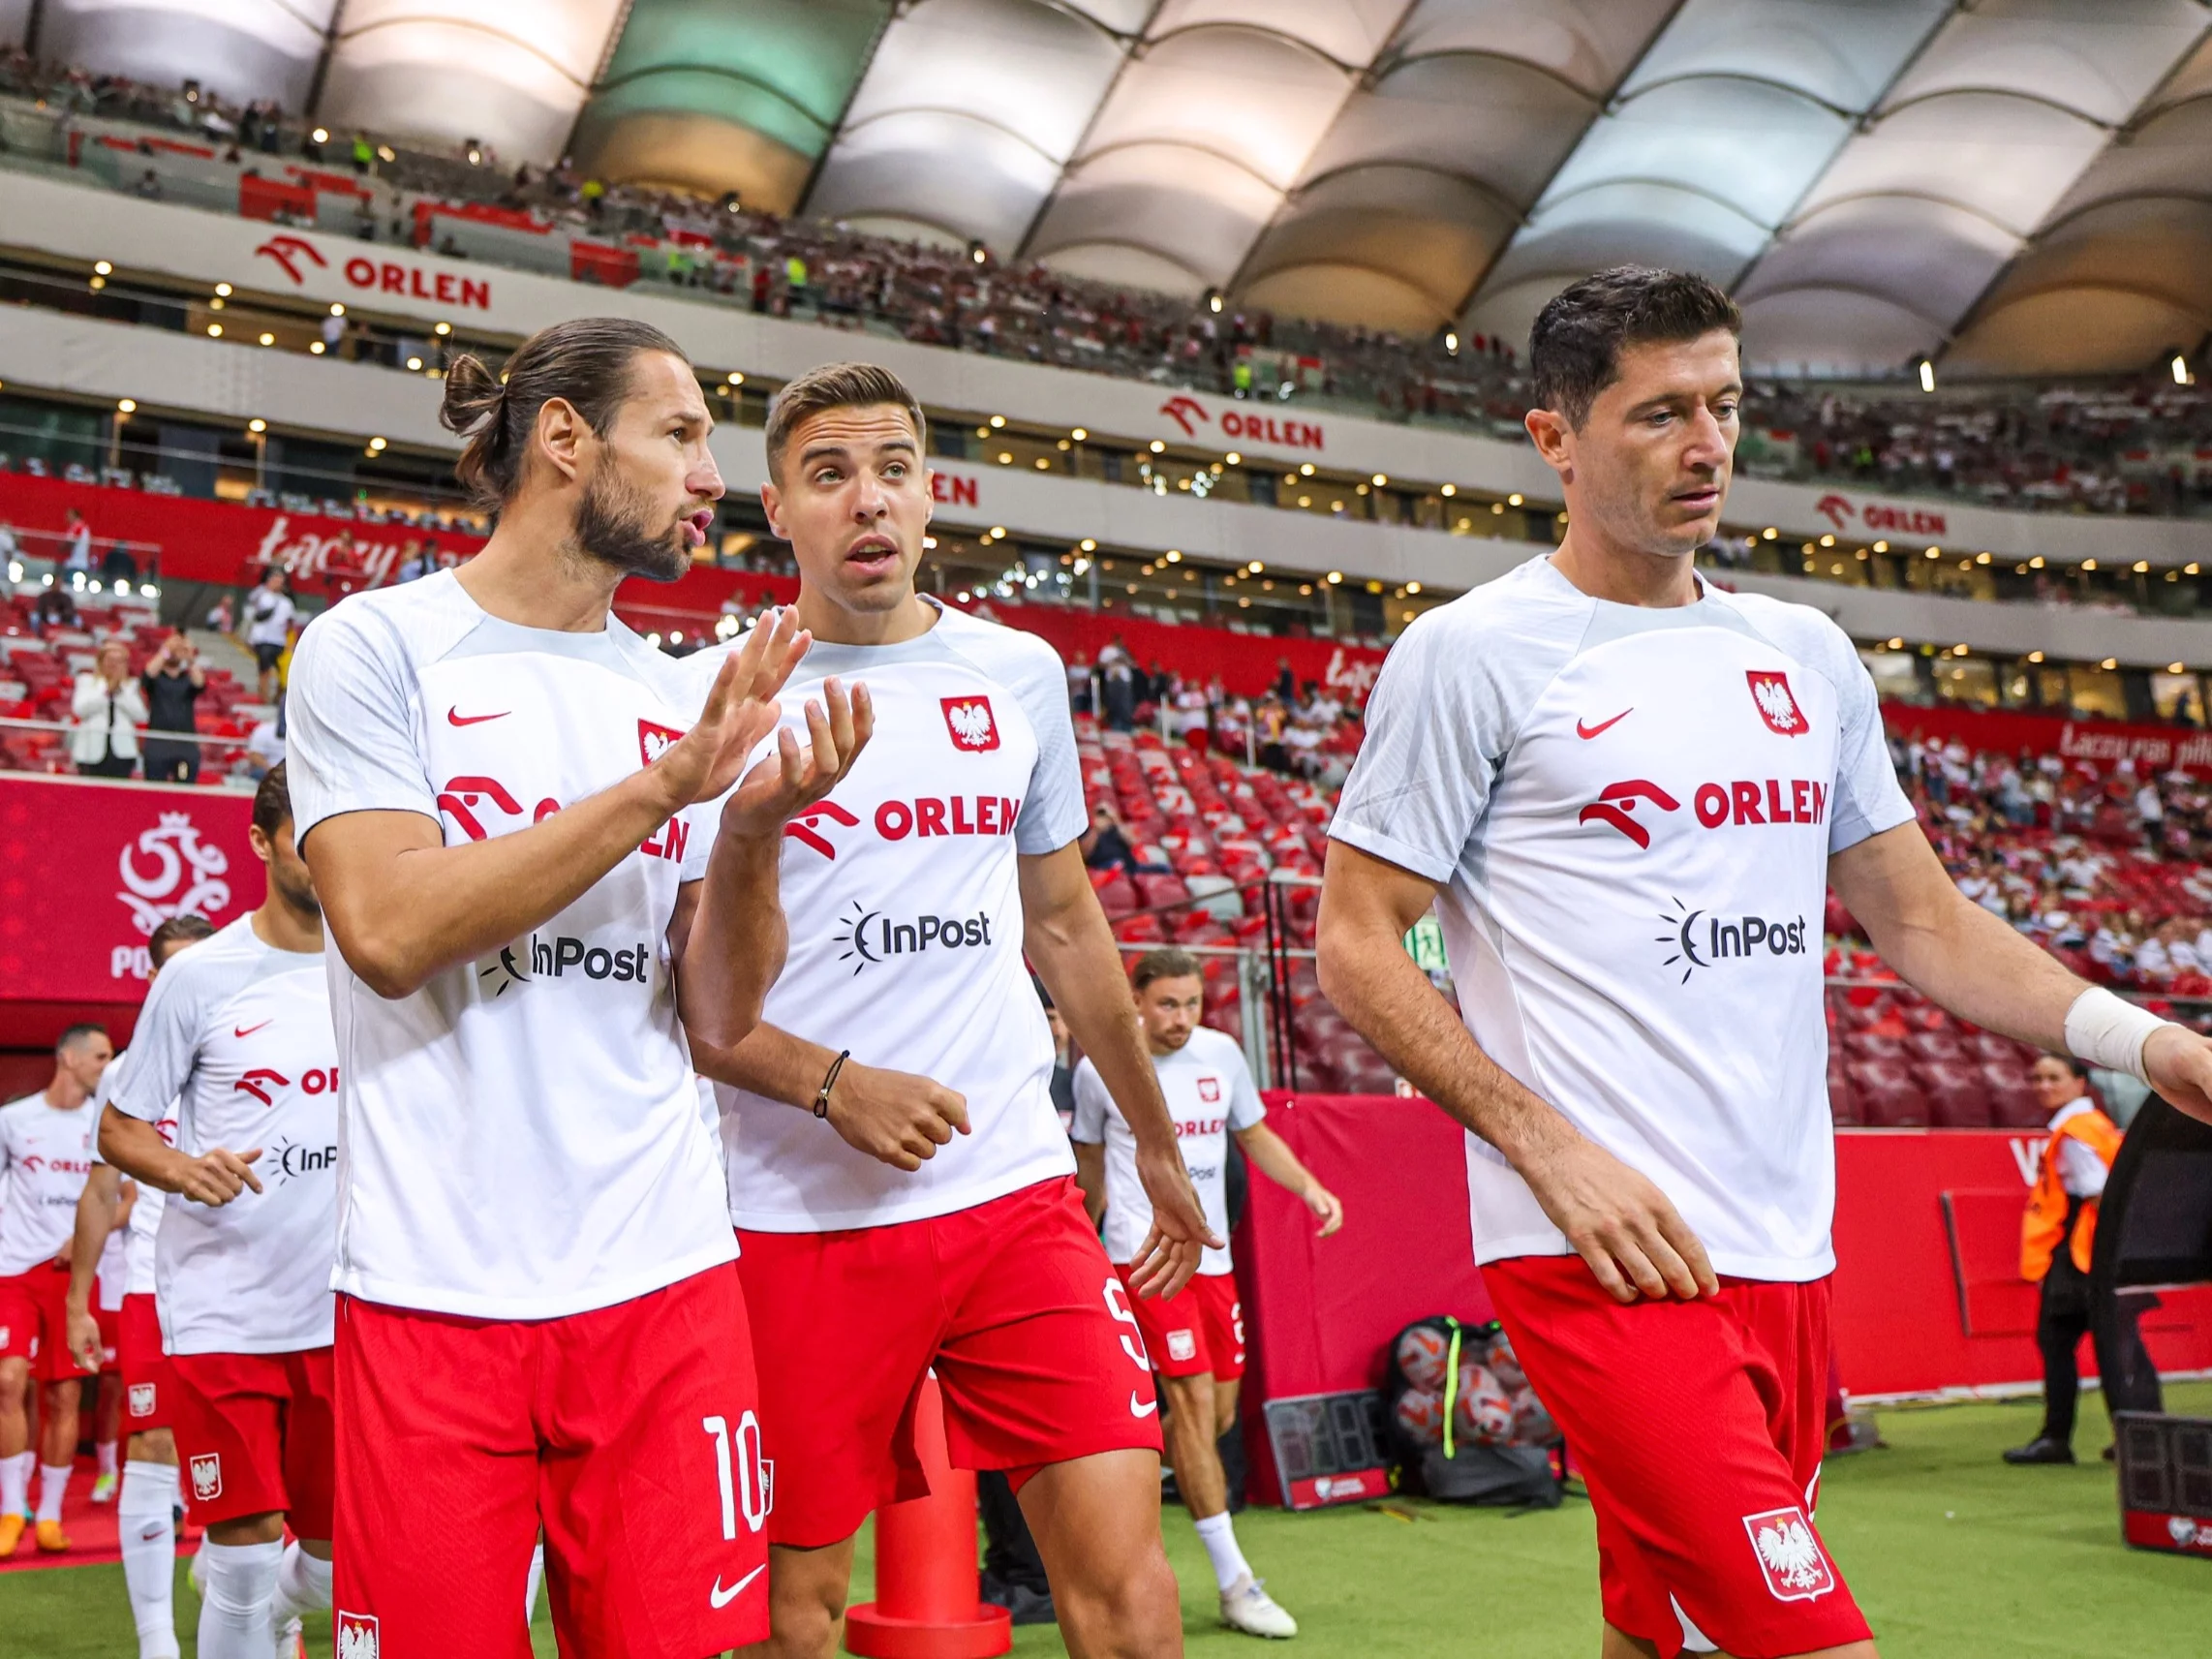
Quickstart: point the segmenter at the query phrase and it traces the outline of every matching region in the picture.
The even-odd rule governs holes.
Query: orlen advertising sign
[[[1157,411],[1170,419],[1191,440],[1221,440],[1226,447],[1233,443],[1276,449],[1321,451],[1326,447],[1324,425],[1318,421],[1230,406],[1216,417],[1194,396],[1180,393],[1169,397]]]
[[[1892,535],[1940,538],[1947,535],[1947,517],[1943,511],[1907,503],[1889,502],[1830,492],[1817,499],[1813,510],[1829,522],[1838,534],[1885,537]]]
[[[465,310],[489,311],[493,295],[492,278],[468,276],[382,250],[376,258],[354,254],[339,261],[325,256],[313,240],[298,234],[283,232],[271,235],[255,249],[255,257],[285,275],[294,288],[329,289],[328,279],[310,284],[310,274],[335,271],[347,287],[365,296],[396,296],[446,305]]]
[[[149,970],[147,938],[162,921],[190,911],[220,927],[262,900],[266,876],[248,841],[252,796],[240,792],[0,775],[0,1001],[138,1002]]]

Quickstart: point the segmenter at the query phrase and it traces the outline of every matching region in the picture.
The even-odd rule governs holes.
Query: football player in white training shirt
[[[239,1659],[296,1648],[300,1613],[329,1606],[333,1468],[332,1301],[328,1282],[335,1243],[338,1068],[323,957],[323,928],[312,879],[294,846],[284,765],[258,784],[249,840],[268,872],[264,902],[179,959],[154,981],[133,1037],[130,1060],[100,1121],[100,1155],[126,1177],[182,1200],[164,1204],[155,1245],[155,1299],[169,1367],[169,1413],[197,1520],[206,1530],[198,1650],[211,1659]]]
[[[608,608],[627,574],[669,581],[689,568],[723,488],[706,443],[712,421],[692,369],[664,334],[622,319],[554,324],[523,343],[499,376],[464,355],[446,375],[445,419],[467,440],[458,471],[499,517],[485,548],[462,568],[347,599],[306,629],[292,670],[290,756],[299,835],[337,945],[329,964],[342,1074],[336,1369],[340,1427],[335,1629],[340,1651],[404,1659],[526,1651],[518,1609],[541,1527],[553,1616],[565,1653],[696,1659],[764,1636],[767,1476],[726,1194],[685,1040],[730,1044],[747,1032],[784,953],[776,874],[783,819],[831,788],[870,730],[868,697],[831,683],[765,762],[745,768],[779,718],[774,697],[808,643],[789,615],[757,629],[702,703]],[[719,815],[690,809],[730,793]]]
[[[1132,1301],[1145,1348],[1164,1384],[1167,1411],[1163,1428],[1181,1494],[1215,1571],[1223,1623],[1249,1634],[1279,1639],[1297,1635],[1297,1623],[1257,1582],[1237,1545],[1217,1441],[1236,1423],[1239,1384],[1244,1368],[1244,1328],[1229,1251],[1208,1248],[1191,1282],[1174,1297]],[[1329,1237],[1342,1225],[1342,1207],[1264,1121],[1265,1109],[1237,1042],[1203,1024],[1204,982],[1199,959],[1183,949],[1160,948],[1139,957],[1131,975],[1138,1014],[1163,1095],[1177,1125],[1178,1144],[1215,1234],[1228,1238],[1224,1179],[1230,1135],[1257,1169],[1303,1200],[1319,1220],[1318,1237]],[[1152,1209],[1135,1172],[1135,1139],[1096,1069],[1086,1058],[1074,1074],[1077,1174],[1093,1219],[1103,1219],[1104,1244],[1126,1281],[1129,1262],[1152,1224]]]
[[[1006,1470],[1034,1530],[1071,1649],[1156,1654],[1180,1650],[1180,1613],[1158,1529],[1156,1403],[1124,1293],[1084,1214],[1068,1143],[1050,1099],[1053,1043],[1023,966],[1024,950],[1135,1124],[1161,1223],[1135,1255],[1140,1288],[1178,1290],[1208,1233],[1141,1043],[1112,937],[1075,845],[1087,822],[1060,659],[1044,641],[941,608],[913,591],[931,500],[920,410],[886,370],[852,363],[812,371],[780,392],[768,425],[767,517],[801,568],[799,611],[818,641],[806,672],[866,674],[881,726],[876,743],[837,791],[791,822],[782,847],[791,954],[755,1031],[735,1053],[699,1053],[700,1070],[722,1082],[730,1190],[778,1491],[770,1525],[775,1655],[827,1659],[846,1598],[854,1533],[871,1510],[919,1490],[910,1414],[934,1366],[955,1465]]]
[[[135,1183],[126,1208],[121,1173],[100,1156],[96,1131],[93,1168],[78,1201],[69,1289],[68,1325],[70,1348],[86,1370],[108,1339],[106,1325],[91,1312],[95,1267],[99,1263],[99,1292],[106,1298],[106,1245],[119,1231],[125,1239],[122,1295],[113,1340],[127,1437],[116,1517],[126,1585],[139,1643],[139,1659],[174,1659],[178,1652],[172,1607],[175,1551],[174,1506],[178,1491],[177,1459],[170,1420],[174,1390],[156,1307],[155,1244],[167,1194]],[[186,911],[158,924],[149,937],[149,985],[175,954],[210,937],[214,930],[204,917]],[[127,1050],[106,1067],[94,1097],[103,1111],[117,1095]],[[174,1104],[155,1126],[172,1146],[177,1126]]]
[[[30,1467],[37,1458],[42,1481],[35,1528],[38,1548],[52,1553],[68,1550],[70,1542],[61,1529],[62,1505],[77,1440],[78,1401],[82,1375],[66,1340],[66,1306],[75,1208],[91,1167],[91,1144],[97,1109],[92,1092],[113,1051],[106,1032],[95,1025],[74,1025],[57,1039],[54,1077],[46,1090],[0,1107],[0,1558],[14,1554],[21,1539]],[[35,1453],[29,1443],[28,1404],[34,1374],[45,1387],[41,1448]]]
[[[1813,1526],[1828,1359],[1833,1180],[1820,949],[1825,889],[1830,885],[1903,978],[1966,1021],[2146,1078],[2184,1110],[2212,1117],[2212,1044],[2089,987],[1953,887],[1923,838],[1889,768],[1874,688],[1848,637],[1818,610],[1701,583],[1690,556],[1716,534],[1730,478],[1741,388],[1736,306],[1703,278],[1625,267],[1578,282],[1547,304],[1532,332],[1530,434],[1562,481],[1570,529],[1558,550],[1422,617],[1395,644],[1367,710],[1367,737],[1334,821],[1319,928],[1323,991],[1399,1070],[1465,1125],[1475,1251],[1521,1361],[1577,1451],[1597,1511],[1607,1659],[1692,1651],[1869,1659],[1869,1631]],[[1402,934],[1433,905],[1442,919],[1464,1024],[1401,947]]]

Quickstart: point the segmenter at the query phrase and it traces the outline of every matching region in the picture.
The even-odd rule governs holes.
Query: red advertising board
[[[2202,775],[2212,775],[2212,733],[2186,726],[2141,725],[1998,710],[1982,710],[1945,705],[1928,707],[1891,702],[1884,705],[1885,722],[1898,736],[1948,742],[1954,739],[1970,749],[2094,761],[2104,767],[2130,758],[2143,771],[2161,771],[2176,767]]]
[[[248,842],[251,797],[239,792],[0,773],[0,1044],[34,1045],[84,1011],[134,1008],[143,998],[148,968],[146,938],[163,919],[190,909],[219,926],[261,902],[265,876]]]

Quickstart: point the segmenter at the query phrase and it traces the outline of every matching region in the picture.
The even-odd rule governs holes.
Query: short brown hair
[[[1134,990],[1141,992],[1155,980],[1188,977],[1203,977],[1202,965],[1192,953],[1180,947],[1162,947],[1146,952],[1136,963],[1132,976]]]
[[[913,421],[918,446],[927,445],[926,419],[916,398],[895,373],[877,365],[860,362],[840,362],[814,368],[789,382],[772,400],[764,437],[770,476],[781,483],[783,456],[794,429],[809,416],[830,410],[883,405],[901,406]]]
[[[212,937],[214,926],[203,916],[196,912],[187,911],[165,919],[155,927],[148,940],[148,947],[153,963],[157,968],[165,964],[169,955],[189,944]]]
[[[289,786],[285,761],[280,761],[259,782],[253,801],[250,817],[251,824],[272,840],[284,824],[292,820],[292,814],[289,798]]]
[[[1738,309],[1726,292],[1702,276],[1639,266],[1621,266],[1590,275],[1569,286],[1545,305],[1532,327],[1529,358],[1534,405],[1561,415],[1579,432],[1596,397],[1618,377],[1620,350],[1626,345],[1687,341],[1720,329],[1740,336],[1742,323]]]
[[[650,324],[624,318],[582,318],[552,324],[530,337],[510,355],[497,377],[478,357],[461,353],[446,369],[441,423],[466,440],[454,473],[480,506],[496,507],[513,497],[531,435],[542,405],[556,396],[572,405],[596,434],[603,437],[630,388],[634,357],[643,353],[661,352],[689,361],[675,340]]]

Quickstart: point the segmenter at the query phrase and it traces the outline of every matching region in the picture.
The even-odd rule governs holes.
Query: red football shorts
[[[121,1313],[119,1307],[111,1309],[101,1305],[97,1285],[90,1309],[99,1331],[101,1345],[101,1376],[108,1376],[119,1372]]]
[[[283,1511],[295,1536],[323,1541],[331,1538],[333,1446],[332,1351],[328,1347],[293,1353],[175,1355],[169,1359],[172,1380],[169,1412],[195,1521],[200,1525]]]
[[[929,1490],[913,1444],[913,1415],[925,1375],[934,1367],[941,1387],[950,1461],[959,1467],[1006,1470],[1016,1489],[1044,1465],[1115,1450],[1162,1448],[1152,1371],[1129,1299],[1096,1237],[1072,1178],[1056,1178],[951,1214],[872,1228],[799,1234],[743,1232],[740,1262],[761,1370],[763,1412],[781,1481],[769,1537],[776,1546],[819,1547],[846,1539],[878,1506]]]
[[[22,1274],[0,1278],[0,1359],[22,1358],[29,1360],[32,1379],[50,1383],[85,1376],[69,1352],[66,1336],[67,1296],[70,1277],[69,1266],[45,1263]]]
[[[1734,1659],[1776,1659],[1870,1639],[1867,1625],[1812,1522],[1827,1432],[1826,1400],[1830,1360],[1828,1279],[1797,1284],[1726,1278],[1713,1299],[1614,1303],[1579,1256],[1511,1258],[1485,1266],[1483,1276],[1532,1387],[1557,1422],[1585,1477],[1596,1518],[1604,1614],[1613,1627],[1656,1644],[1664,1659],[1681,1653],[1691,1626]]]
[[[1153,1367],[1162,1375],[1179,1378],[1210,1373],[1219,1382],[1240,1380],[1244,1370],[1244,1328],[1234,1274],[1199,1275],[1172,1299],[1140,1298],[1131,1290],[1127,1298]],[[1126,1289],[1133,1269],[1133,1263],[1115,1267]]]
[[[336,1349],[340,1422],[333,1625],[341,1653],[350,1640],[381,1659],[530,1659],[532,1644],[521,1614],[532,1550],[543,1526],[550,1599],[562,1652],[602,1659],[698,1659],[769,1636],[765,1523],[772,1499],[743,1293],[727,1264],[615,1306],[542,1321],[497,1321],[416,1311],[339,1296]]]
[[[127,1295],[118,1315],[117,1358],[124,1394],[123,1420],[126,1434],[171,1428],[170,1403],[173,1397],[173,1372],[164,1347],[155,1296],[148,1293]]]

